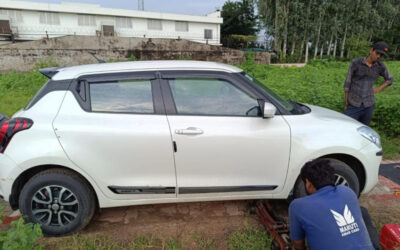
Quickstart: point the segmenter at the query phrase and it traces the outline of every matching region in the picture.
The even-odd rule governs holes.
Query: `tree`
[[[253,0],[241,0],[243,1],[236,2],[228,1],[223,5],[221,15],[223,19],[223,23],[221,26],[221,31],[222,41],[224,46],[233,47],[237,47],[236,39],[231,35],[240,35],[243,40],[243,36],[255,36],[259,30],[258,28],[257,17],[254,10],[254,4]]]
[[[287,62],[288,46],[291,46],[289,58],[293,61],[295,54],[299,61],[308,61],[310,50],[314,50],[313,57],[315,60],[319,54],[320,59],[325,55],[337,57],[337,52],[342,60],[361,55],[374,42],[383,40],[389,43],[391,56],[396,59],[400,53],[400,0],[289,0],[258,0],[257,3],[260,22],[273,40],[275,51],[279,52],[278,60]]]

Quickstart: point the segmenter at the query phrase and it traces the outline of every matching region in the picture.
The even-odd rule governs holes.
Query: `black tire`
[[[82,178],[75,174],[67,170],[61,169],[50,169],[39,173],[32,177],[24,186],[19,197],[19,209],[24,216],[26,221],[29,222],[42,224],[41,228],[45,235],[54,236],[58,236],[70,234],[83,228],[89,223],[93,216],[95,211],[95,198],[92,190]]]
[[[358,178],[356,174],[353,169],[345,163],[341,161],[334,159],[326,159],[329,160],[331,165],[334,169],[335,170],[335,174],[339,175],[344,178],[348,185],[345,185],[352,189],[358,197],[360,194],[360,187]],[[294,187],[293,194],[293,198],[299,198],[303,197],[307,195],[304,184],[300,177],[299,177],[296,182]]]

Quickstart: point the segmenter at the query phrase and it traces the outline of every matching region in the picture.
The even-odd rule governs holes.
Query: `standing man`
[[[367,230],[356,194],[349,188],[342,185],[338,186],[334,186],[335,180],[334,170],[329,161],[324,159],[318,159],[308,163],[302,168],[300,175],[305,185],[308,196],[293,200],[289,207],[290,227],[290,236],[294,249],[305,249],[305,239],[307,239],[308,247],[311,249],[335,250],[339,249],[343,250],[347,249],[374,250]]]
[[[354,59],[350,64],[344,87],[345,95],[345,114],[359,121],[368,126],[370,124],[375,106],[375,99],[374,94],[379,92],[392,84],[393,79],[383,62],[379,59],[388,52],[388,45],[384,42],[381,41],[374,44],[370,50],[370,54],[365,58]],[[383,76],[385,80],[383,84],[376,88],[374,88],[374,83],[379,76]]]

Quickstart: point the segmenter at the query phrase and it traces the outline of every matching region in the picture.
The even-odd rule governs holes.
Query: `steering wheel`
[[[246,111],[246,116],[249,116],[250,112],[251,112],[256,109],[260,109],[259,108],[258,104],[257,106],[253,106],[253,107]]]

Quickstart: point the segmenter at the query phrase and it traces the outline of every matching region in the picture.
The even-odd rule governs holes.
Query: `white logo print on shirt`
[[[334,217],[341,233],[343,237],[359,231],[360,230],[357,223],[352,215],[351,211],[348,208],[347,204],[346,203],[344,210],[343,215],[333,210],[330,210]]]

